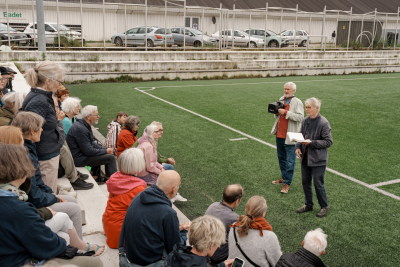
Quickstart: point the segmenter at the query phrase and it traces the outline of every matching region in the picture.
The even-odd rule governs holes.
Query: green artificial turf
[[[223,188],[228,184],[240,183],[245,191],[243,202],[235,211],[239,214],[244,214],[245,203],[252,195],[262,195],[267,199],[268,207],[267,218],[278,237],[283,252],[297,251],[307,231],[320,227],[328,234],[327,253],[321,258],[329,266],[397,266],[400,260],[399,249],[400,202],[363,186],[328,172],[325,177],[330,212],[323,218],[314,217],[320,208],[315,197],[315,211],[299,215],[294,211],[304,203],[304,196],[301,184],[300,165],[297,165],[292,185],[288,194],[284,195],[280,193],[281,186],[272,185],[271,181],[279,178],[280,173],[275,149],[250,139],[232,142],[228,140],[244,136],[156,99],[134,89],[136,87],[156,88],[147,92],[275,145],[275,136],[269,135],[274,121],[272,114],[267,113],[267,105],[282,96],[284,83],[290,81],[298,82],[296,96],[303,100],[313,96],[322,99],[321,114],[330,121],[334,143],[330,150],[328,167],[367,183],[372,184],[397,179],[400,167],[397,140],[400,124],[396,121],[400,113],[395,104],[400,95],[398,88],[400,74],[388,74],[275,78],[208,81],[152,82],[117,84],[97,84],[68,86],[71,96],[82,98],[82,105],[92,104],[99,106],[99,129],[105,135],[107,125],[120,110],[141,117],[140,136],[145,126],[155,120],[163,122],[164,136],[160,139],[158,152],[176,160],[176,169],[182,177],[182,186],[180,192],[189,201],[176,203],[177,207],[191,219],[202,215],[211,203],[221,200]],[[400,184],[380,187],[394,194],[400,195]]]

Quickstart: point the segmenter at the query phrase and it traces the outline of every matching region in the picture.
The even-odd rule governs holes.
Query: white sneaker
[[[69,192],[71,189],[72,188],[71,185],[64,185],[60,183],[57,183],[57,185],[60,189],[61,190],[62,189]]]
[[[75,198],[77,197],[77,193],[75,191],[71,192],[68,192],[61,188],[60,187],[58,195],[64,195],[71,196]]]
[[[187,199],[183,197],[178,193],[177,193],[175,197],[173,199],[169,200],[173,203],[176,201],[186,202],[187,200]]]

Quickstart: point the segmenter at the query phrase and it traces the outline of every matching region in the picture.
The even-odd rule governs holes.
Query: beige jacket
[[[289,119],[288,126],[288,132],[300,132],[301,127],[301,123],[304,117],[304,110],[303,103],[297,98],[295,97],[291,99],[290,106],[289,110],[286,115],[286,119]],[[271,134],[272,135],[276,135],[277,131],[277,124],[279,119],[281,115],[277,114],[279,115],[274,115],[276,120],[272,129]],[[293,145],[296,143],[294,142],[290,142],[289,138],[287,136],[284,144],[289,145]],[[279,101],[283,102],[284,96],[282,96]]]

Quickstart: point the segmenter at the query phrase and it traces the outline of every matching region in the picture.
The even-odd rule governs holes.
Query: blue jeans
[[[277,152],[281,173],[281,177],[286,182],[284,183],[290,186],[293,179],[293,178],[296,162],[295,145],[286,145],[285,143],[285,139],[280,138],[276,137]]]
[[[173,165],[169,164],[162,164],[162,165],[165,169],[166,170],[174,170],[174,169]]]
[[[326,168],[326,165],[324,166],[311,167],[307,166],[307,157],[302,160],[301,166],[303,190],[305,195],[305,204],[308,206],[313,207],[313,199],[312,184],[312,180],[313,180],[316,193],[319,205],[320,205],[321,209],[328,207],[327,196],[324,184],[324,176]]]

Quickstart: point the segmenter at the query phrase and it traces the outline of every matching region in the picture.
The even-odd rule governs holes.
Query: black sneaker
[[[316,215],[318,217],[322,217],[326,216],[327,212],[329,211],[329,207],[327,207],[325,208],[320,210]]]
[[[93,179],[97,182],[98,185],[104,184],[108,179],[104,176],[99,175],[97,179]]]
[[[94,185],[92,183],[88,183],[83,180],[80,178],[79,178],[73,183],[71,183],[71,184],[75,191],[76,190],[88,190],[92,188],[93,188]]]
[[[80,178],[84,180],[88,179],[89,177],[89,175],[81,173],[82,172],[77,171],[77,173],[79,177]]]
[[[313,209],[313,207],[308,206],[304,204],[302,207],[296,210],[297,213],[302,213],[306,212],[314,210]]]

